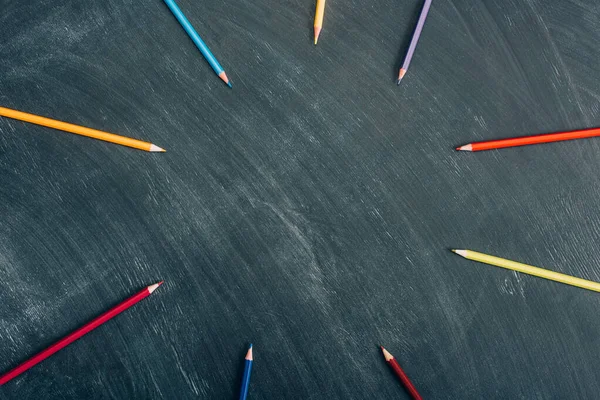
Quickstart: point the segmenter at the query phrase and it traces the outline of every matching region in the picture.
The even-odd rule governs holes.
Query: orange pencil
[[[479,151],[504,148],[546,143],[595,137],[600,136],[600,128],[592,128],[594,129],[579,130],[573,131],[522,137],[505,139],[472,143],[455,148],[460,151]]]
[[[0,107],[0,116],[6,117],[47,127],[100,140],[138,149],[150,152],[165,152],[165,150],[151,143],[146,142],[118,135],[97,130],[76,125],[35,115],[7,108]]]
[[[317,0],[315,16],[314,23],[314,44],[316,45],[318,41],[319,36],[322,29],[324,16],[325,4],[326,0]]]

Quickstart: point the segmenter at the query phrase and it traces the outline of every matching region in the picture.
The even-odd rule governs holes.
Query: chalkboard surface
[[[381,357],[379,343],[392,351],[425,399],[597,399],[600,392],[600,294],[471,262],[448,252],[451,247],[468,248],[600,281],[600,140],[594,139],[478,153],[455,152],[453,147],[474,141],[600,126],[600,3],[596,0],[435,0],[410,69],[399,88],[394,81],[421,7],[422,1],[328,1],[319,46],[312,45],[313,0],[179,0],[179,4],[234,82],[231,90],[218,79],[161,0],[2,0],[0,19],[0,105],[146,140],[168,149],[165,154],[143,152],[3,118],[0,123],[0,371],[6,371],[144,287],[163,279],[167,282],[149,298],[1,388],[0,399],[237,399],[246,347],[253,342],[255,359],[249,399],[409,399]]]

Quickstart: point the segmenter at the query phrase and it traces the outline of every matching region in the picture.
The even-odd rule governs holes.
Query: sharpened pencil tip
[[[317,45],[318,39],[321,31],[321,27],[315,26],[314,29],[314,44]]]
[[[166,150],[160,147],[153,144],[151,144],[149,152],[166,152]]]
[[[225,72],[226,71],[222,71],[219,75],[218,74],[219,78],[223,80],[230,88],[232,87],[228,78]]]
[[[253,348],[252,344],[251,344],[246,355],[245,359],[248,360],[252,361],[253,359]]]
[[[400,84],[407,71],[403,68],[402,67],[399,71],[398,79],[397,81],[397,85],[401,85]]]
[[[467,250],[453,249],[452,248],[452,252],[453,252],[463,257],[466,257],[467,253]]]
[[[159,286],[161,286],[164,282],[165,281],[161,281],[153,285],[147,287],[147,289],[151,295]]]
[[[384,356],[385,360],[388,361],[392,359],[394,357],[382,346],[380,346]]]
[[[472,144],[468,144],[466,145],[460,146],[456,148],[456,150],[461,151],[472,151]]]

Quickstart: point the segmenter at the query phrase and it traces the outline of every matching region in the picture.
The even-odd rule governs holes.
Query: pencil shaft
[[[175,2],[174,0],[164,0],[166,4],[189,36],[208,62],[217,75],[221,74],[224,70],[205,43],[193,27],[189,21]]]
[[[413,56],[423,28],[425,22],[431,5],[432,0],[425,0],[425,2],[417,23],[413,36],[410,43],[409,48],[403,62],[402,68],[405,72],[407,70],[410,64]]]
[[[151,294],[149,287],[134,295],[107,312],[98,317],[84,326],[73,332],[18,366],[4,375],[0,377],[0,386],[6,383],[54,354],[96,328],[124,311],[145,298]]]
[[[409,393],[414,400],[422,400],[420,395],[408,377],[404,372],[398,363],[395,358],[393,358],[387,361],[390,366],[401,381],[403,385]]]
[[[152,147],[151,143],[89,128],[60,121],[19,111],[7,108],[0,107],[0,116],[6,117],[47,127],[75,134],[88,137],[113,143],[146,151],[150,151]]]
[[[537,144],[588,138],[600,136],[600,128],[594,128],[592,129],[579,130],[573,131],[556,133],[522,137],[472,143],[472,151],[479,151],[512,147]]]
[[[245,364],[244,373],[242,381],[242,385],[240,391],[240,395],[239,399],[242,400],[246,400],[249,388],[250,379],[252,366],[253,362],[252,360],[245,360]]]
[[[323,24],[324,14],[324,12],[326,0],[317,0],[316,7],[315,17],[314,22],[314,27],[318,27],[321,28]]]
[[[600,292],[600,283],[595,282],[556,272],[529,265],[492,256],[470,250],[465,250],[463,257],[472,260],[499,267],[520,272],[539,277],[574,286],[598,292]]]

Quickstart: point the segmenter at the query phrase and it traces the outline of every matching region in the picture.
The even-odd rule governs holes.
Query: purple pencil
[[[431,5],[432,0],[425,0],[425,2],[422,10],[416,27],[408,50],[406,55],[402,66],[399,71],[399,74],[397,84],[400,85],[400,83],[407,71],[414,53],[424,25],[426,19]]]

